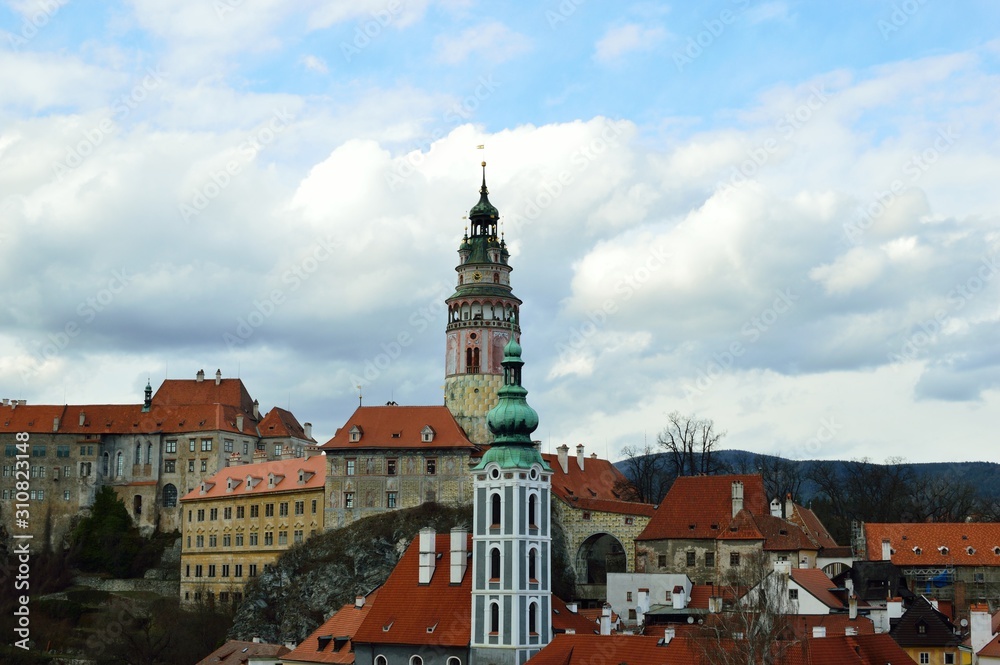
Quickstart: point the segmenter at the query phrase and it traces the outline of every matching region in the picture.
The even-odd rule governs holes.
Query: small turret
[[[147,384],[144,391],[144,402],[142,412],[149,412],[151,408],[152,389],[149,378],[147,380]]]

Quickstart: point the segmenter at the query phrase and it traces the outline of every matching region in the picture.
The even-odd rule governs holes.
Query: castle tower
[[[487,421],[495,442],[473,470],[474,509],[473,526],[472,633],[471,639],[472,662],[521,665],[552,640],[551,587],[550,482],[552,471],[532,442],[531,434],[538,426],[538,415],[526,402],[527,391],[521,386],[521,347],[514,338],[505,345],[502,363],[503,385],[498,391],[496,407],[489,411]]]
[[[483,177],[479,202],[470,210],[469,217],[471,229],[467,230],[458,251],[460,260],[457,268],[457,290],[447,300],[445,403],[473,443],[490,443],[492,439],[486,423],[487,412],[496,404],[498,392],[503,383],[503,350],[508,341],[519,338],[519,308],[521,301],[513,295],[510,284],[509,255],[502,234],[498,236],[498,210],[489,202],[483,161]]]

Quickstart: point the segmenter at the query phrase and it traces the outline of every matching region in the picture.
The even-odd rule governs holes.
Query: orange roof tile
[[[425,585],[419,584],[419,536],[413,540],[380,590],[378,602],[372,604],[372,608],[355,633],[354,642],[371,643],[465,647],[469,645],[471,633],[471,564],[459,584],[450,585],[450,533],[435,536],[435,551],[444,554],[437,561],[430,583]],[[472,538],[470,534],[467,539],[467,551],[471,554]]]
[[[661,630],[660,637],[636,635],[613,635],[607,636],[575,634],[556,634],[552,642],[527,661],[527,665],[588,665],[598,659],[602,662],[624,665],[662,665],[700,662],[701,653],[686,639],[673,639],[669,645],[659,647],[658,643],[663,634]]]
[[[312,437],[307,438],[303,427],[291,412],[274,406],[257,425],[262,438],[283,437],[292,437],[305,440],[316,441]]]
[[[289,652],[288,648],[282,645],[230,640],[200,661],[195,665],[245,665],[250,657],[270,657],[277,658]]]
[[[577,509],[622,514],[652,516],[656,508],[651,504],[623,501],[615,490],[615,484],[626,481],[625,476],[608,460],[591,457],[584,457],[584,468],[580,469],[578,458],[574,456],[568,457],[567,470],[563,472],[557,454],[546,454],[542,456],[553,470],[553,475],[551,480],[552,494]]]
[[[881,560],[883,540],[888,540],[894,552],[891,556],[892,563],[899,566],[923,566],[949,564],[959,566],[1000,566],[1000,523],[966,523],[865,523],[864,528],[867,546],[867,558],[874,561]]]
[[[324,487],[326,471],[326,461],[322,454],[308,458],[296,458],[229,467],[222,469],[203,481],[206,491],[202,493],[201,486],[182,497],[181,501],[209,500],[219,498],[229,498],[246,494],[265,494],[301,490],[320,489]],[[303,482],[299,482],[299,471],[303,471]],[[269,480],[274,474],[274,485],[270,486]],[[232,482],[232,489],[228,490],[230,478]],[[249,476],[252,484],[246,484]]]
[[[555,633],[561,633],[572,631],[578,634],[591,634],[599,631],[599,626],[586,614],[587,610],[580,610],[576,613],[570,612],[565,602],[553,594],[551,598],[552,608],[552,628]],[[597,610],[599,618],[601,610]]]
[[[744,508],[755,514],[769,513],[769,502],[766,497],[761,475],[722,475],[717,476],[689,476],[677,478],[647,526],[637,539],[642,541],[672,539],[715,539],[732,519],[732,482],[741,481],[744,487]]]
[[[840,547],[813,511],[795,503],[793,513],[788,519],[804,528],[820,547],[826,549]]]
[[[241,379],[222,379],[217,386],[214,377],[199,381],[192,379],[165,379],[152,397],[152,404],[162,406],[198,405],[207,404],[221,404],[236,407],[246,413],[253,413],[253,400],[246,389]]]
[[[829,637],[846,635],[848,627],[855,629],[857,635],[871,635],[876,633],[872,620],[867,617],[860,616],[853,620],[846,614],[820,614],[818,615],[793,615],[788,617],[793,634],[799,638],[811,636],[814,627],[823,626],[826,630],[826,635]]]
[[[320,447],[328,450],[386,448],[475,448],[446,406],[378,406],[374,407],[358,407],[344,426],[340,428],[332,438]],[[434,431],[433,440],[428,443],[422,441],[421,433],[425,426],[430,426]],[[359,442],[350,442],[350,432],[356,426],[363,431]]]
[[[363,606],[359,608],[354,603],[346,604],[283,658],[283,662],[336,663],[347,665],[354,663],[354,658],[352,639],[363,621],[370,611],[378,596],[378,588],[367,595]]]
[[[803,527],[779,517],[768,514],[753,515],[754,522],[764,538],[764,549],[770,551],[786,551],[819,550],[819,545],[809,535]]]
[[[1000,658],[1000,635],[997,635],[976,654],[981,657],[989,657]]]
[[[812,568],[808,569],[798,568],[791,568],[791,578],[802,588],[828,607],[834,609],[845,609],[846,605],[842,599],[830,591],[837,586],[827,574],[821,569]]]

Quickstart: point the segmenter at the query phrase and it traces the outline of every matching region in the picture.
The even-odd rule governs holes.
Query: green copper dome
[[[495,221],[499,216],[499,210],[488,200],[488,189],[486,185],[485,170],[486,163],[482,162],[483,172],[483,178],[480,193],[480,200],[470,210],[469,216],[470,220],[479,217],[486,217]],[[476,234],[474,227],[474,236]]]
[[[487,414],[487,423],[495,438],[495,445],[532,446],[531,434],[538,427],[538,414],[526,403],[527,390],[521,386],[521,369],[523,365],[521,358],[521,347],[512,335],[511,339],[505,347],[503,363],[504,371],[504,385],[498,390],[498,404]]]

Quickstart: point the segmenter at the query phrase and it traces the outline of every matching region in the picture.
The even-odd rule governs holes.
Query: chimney
[[[203,382],[205,377],[205,373],[203,369],[202,369],[197,372],[196,377],[196,382]]]
[[[858,634],[858,630],[856,626],[846,626],[845,629],[845,636],[854,636]]]
[[[260,637],[256,637],[256,636],[252,638],[253,643],[262,643],[262,639]]]
[[[720,596],[710,596],[709,601],[709,613],[718,613],[722,611],[723,603],[723,598]]]
[[[664,629],[664,644],[669,645],[676,635],[676,631],[674,627],[669,627]]]
[[[59,417],[54,417],[53,420],[53,426],[52,430],[53,432],[57,432],[59,428],[60,421]]]
[[[898,597],[888,600],[886,605],[887,615],[890,620],[901,618],[902,614],[902,599]]]
[[[79,416],[79,425],[80,427],[84,426],[86,420],[86,416],[84,411],[80,411]]]
[[[454,527],[451,531],[451,539],[450,584],[455,585],[461,584],[467,568],[467,530],[463,527]]]
[[[856,595],[851,592],[848,599],[849,611],[849,619],[853,620],[857,619],[858,613],[858,601]]]
[[[568,453],[569,447],[565,444],[557,448],[558,461],[563,473],[566,474],[568,473]]]
[[[794,502],[791,493],[787,493],[785,501],[785,513],[784,517],[787,519],[791,519],[794,514]]]
[[[244,417],[243,415],[237,415],[236,418],[236,429],[241,432],[243,431]]]
[[[253,415],[254,419],[259,419],[259,404],[258,400],[255,399],[253,403]]]
[[[973,652],[977,653],[993,639],[993,633],[991,623],[991,618],[988,605],[976,603],[970,606],[969,610],[970,630],[970,642]]]
[[[418,582],[421,584],[429,584],[433,575],[436,563],[435,540],[436,535],[434,528],[426,527],[419,531],[419,571]]]
[[[732,516],[735,517],[739,511],[743,509],[743,483],[740,481],[734,481],[732,484]]]
[[[229,457],[229,467],[242,465],[243,462],[242,457],[239,452],[232,452]]]
[[[883,539],[881,545],[881,561],[891,561],[891,556],[892,550],[890,540],[886,539]]]
[[[813,626],[812,633],[812,638],[826,638],[826,626]]]
[[[217,369],[215,376],[215,385],[220,385],[222,378],[221,369]]]
[[[605,602],[602,607],[602,612],[600,622],[600,635],[611,635],[611,621],[612,611],[610,603]]]
[[[781,518],[782,514],[781,502],[775,497],[770,504],[770,512],[771,516]]]
[[[577,462],[580,469],[582,472],[584,469],[584,462],[585,458],[584,451],[584,444],[578,444],[576,448],[577,452]]]
[[[303,424],[304,434],[305,439],[312,439],[312,423],[307,422]]]
[[[685,590],[683,586],[679,585],[674,587],[671,597],[673,609],[681,610],[685,608],[687,598]]]
[[[357,594],[355,601],[355,608],[362,608],[365,604],[366,596],[361,594]]]
[[[8,398],[3,398],[3,406],[8,406],[10,399]]]

